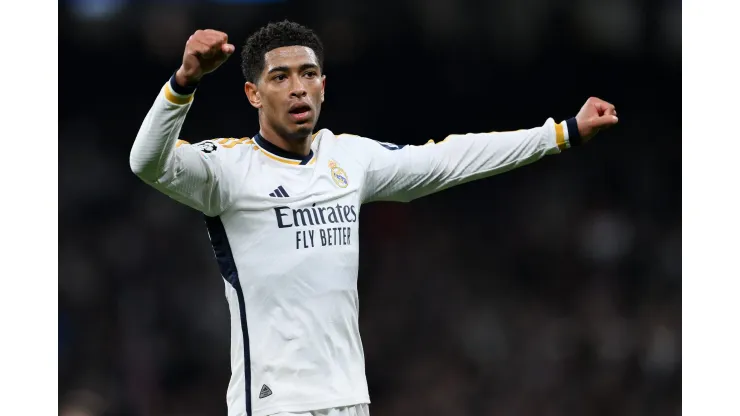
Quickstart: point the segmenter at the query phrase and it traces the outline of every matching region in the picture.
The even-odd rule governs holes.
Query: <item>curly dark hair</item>
[[[247,39],[241,53],[243,75],[248,82],[256,83],[264,69],[266,53],[277,48],[287,46],[303,46],[311,48],[318,59],[319,69],[323,71],[324,50],[321,41],[312,30],[297,23],[285,20],[277,23],[270,23],[257,31]]]

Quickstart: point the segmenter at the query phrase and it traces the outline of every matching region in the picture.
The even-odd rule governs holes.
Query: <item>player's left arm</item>
[[[542,126],[518,131],[452,135],[439,143],[430,143],[420,146],[399,146],[353,136],[366,165],[362,194],[363,202],[382,201],[410,201],[462,183],[503,173],[534,162],[544,157],[587,142],[601,130],[610,127],[618,122],[615,106],[599,98],[589,98],[577,116],[557,124],[551,117]]]

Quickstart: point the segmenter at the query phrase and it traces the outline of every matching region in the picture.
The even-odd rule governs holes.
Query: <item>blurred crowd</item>
[[[280,2],[263,5],[222,5],[204,2],[98,2],[117,5],[112,10],[60,7],[60,144],[59,385],[61,413],[66,416],[108,416],[223,415],[229,372],[229,318],[224,289],[201,216],[146,186],[129,171],[128,153],[139,126],[159,89],[177,67],[187,35],[198,28],[215,27],[228,32],[237,45],[263,23],[288,17],[315,28],[326,44],[327,101],[318,127],[404,144],[420,144],[454,133],[539,127],[550,116],[559,121],[574,115],[590,94],[617,104],[621,125],[598,136],[593,143],[500,176],[468,184],[406,204],[379,203],[363,206],[361,217],[360,321],[373,416],[439,415],[605,415],[679,415],[681,406],[680,3],[669,1],[456,1],[348,2],[323,0],[314,2]],[[191,142],[215,137],[252,136],[257,130],[256,115],[244,99],[237,57],[204,82],[182,133]]]

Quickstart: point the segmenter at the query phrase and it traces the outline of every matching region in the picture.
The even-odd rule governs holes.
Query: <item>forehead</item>
[[[284,46],[268,51],[265,55],[265,71],[269,71],[271,68],[287,66],[288,67],[298,67],[307,63],[311,63],[318,66],[318,60],[314,52],[311,48],[303,46]]]

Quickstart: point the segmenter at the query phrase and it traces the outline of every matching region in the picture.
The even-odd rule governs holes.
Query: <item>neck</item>
[[[259,133],[263,138],[279,148],[288,152],[305,157],[311,152],[311,135],[310,133],[304,137],[296,139],[287,139],[278,134],[277,132],[268,125],[262,123]]]

